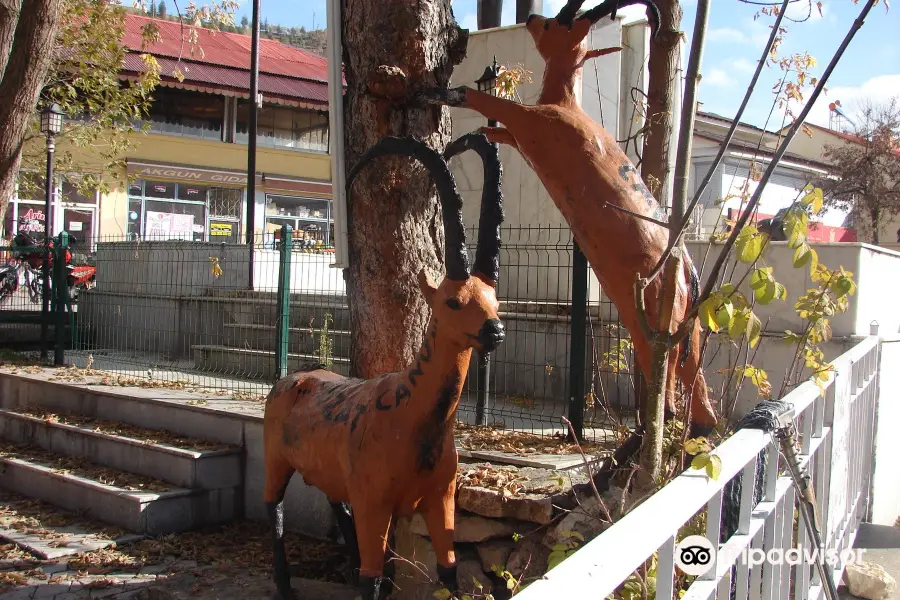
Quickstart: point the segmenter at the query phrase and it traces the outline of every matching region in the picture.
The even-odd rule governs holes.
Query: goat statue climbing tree
[[[429,324],[416,361],[405,370],[366,379],[345,378],[324,369],[295,373],[278,381],[267,398],[264,417],[265,499],[274,533],[274,578],[281,600],[293,600],[283,537],[283,496],[295,470],[327,496],[335,512],[342,535],[352,551],[358,548],[359,582],[363,600],[379,599],[388,533],[393,516],[411,516],[414,511],[422,512],[434,547],[440,581],[451,590],[456,590],[456,558],[454,552],[455,489],[458,461],[453,434],[458,402],[467,375],[472,348],[480,352],[493,352],[505,337],[495,290],[499,269],[500,225],[503,219],[499,151],[481,134],[467,134],[449,145],[443,156],[421,141],[406,138],[385,138],[367,152],[348,175],[349,187],[366,164],[378,157],[395,154],[413,157],[423,164],[434,178],[443,210],[446,278],[436,287],[422,268],[418,276],[421,292],[432,311]],[[482,156],[485,177],[474,266],[469,272],[462,211],[462,200],[446,161],[469,148]],[[345,504],[352,506],[352,519]]]
[[[570,0],[553,19],[532,14],[525,25],[545,63],[541,94],[536,105],[524,105],[466,87],[423,90],[418,97],[422,103],[436,103],[471,109],[504,126],[480,128],[491,141],[510,145],[532,166],[569,225],[605,292],[617,307],[621,322],[632,336],[637,361],[646,379],[650,379],[650,345],[648,328],[636,306],[635,277],[646,277],[664,252],[668,239],[667,225],[659,220],[661,209],[632,164],[611,135],[583,111],[576,100],[575,87],[585,61],[620,49],[588,50],[584,42],[593,24],[604,16],[615,16],[617,7],[638,4],[646,5],[658,30],[659,12],[651,0],[608,0],[578,15],[583,0]],[[667,416],[675,414],[675,384],[680,379],[691,399],[692,436],[708,435],[716,422],[701,367],[699,321],[681,348],[671,351],[666,386]],[[677,291],[672,318],[681,321],[689,313],[698,293],[699,279],[687,253],[683,248],[684,265],[677,282]],[[658,277],[645,289],[647,321],[657,323],[662,283]]]

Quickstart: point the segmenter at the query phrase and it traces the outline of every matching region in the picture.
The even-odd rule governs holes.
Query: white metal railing
[[[701,472],[689,469],[604,532],[517,595],[520,600],[603,599],[611,594],[654,553],[658,552],[656,599],[671,599],[674,595],[676,537],[680,528],[706,507],[707,511],[707,538],[717,550],[714,567],[687,587],[683,600],[731,597],[732,574],[735,578],[735,600],[764,600],[775,599],[818,600],[825,593],[816,568],[811,562],[796,566],[765,564],[751,568],[741,557],[742,550],[757,548],[767,553],[773,549],[812,548],[803,524],[794,529],[795,488],[786,470],[773,468],[781,460],[774,436],[752,429],[740,429],[713,452],[722,459],[722,474],[714,481]],[[813,479],[824,546],[839,553],[852,547],[856,532],[869,507],[874,448],[874,420],[878,390],[880,339],[871,335],[835,360],[824,397],[812,382],[806,382],[780,400],[793,405],[801,447],[800,458]],[[736,533],[720,545],[723,491],[730,479],[741,477],[740,514]],[[766,479],[761,500],[753,506],[758,453],[767,451]],[[843,556],[833,568],[834,581],[839,583],[845,566]]]

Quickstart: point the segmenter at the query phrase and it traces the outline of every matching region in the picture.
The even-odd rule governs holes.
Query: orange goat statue
[[[365,380],[346,378],[325,370],[295,373],[277,381],[267,398],[264,419],[264,440],[266,473],[265,500],[274,534],[274,579],[282,600],[293,600],[283,537],[283,496],[294,472],[325,493],[336,513],[339,527],[352,552],[358,547],[360,588],[363,600],[378,599],[382,582],[387,537],[393,516],[409,516],[417,510],[423,514],[436,554],[439,580],[452,590],[456,590],[456,560],[454,549],[455,489],[458,461],[453,434],[458,403],[467,374],[472,350],[491,352],[505,339],[495,287],[499,272],[500,225],[503,219],[499,150],[480,134],[468,134],[450,144],[443,156],[417,140],[387,137],[365,153],[348,175],[348,189],[364,165],[380,155],[399,154],[417,158],[432,174],[441,200],[444,218],[446,278],[437,286],[430,282],[423,268],[419,275],[420,288],[433,312],[416,362],[405,371]],[[462,212],[462,200],[446,160],[470,148],[482,156],[485,180],[480,217],[478,242],[473,269],[469,272]],[[346,502],[352,507],[352,518],[347,511]]]
[[[529,165],[533,168],[569,225],[574,236],[589,261],[603,289],[618,309],[620,320],[631,335],[638,364],[649,381],[651,347],[640,326],[634,293],[635,276],[648,276],[667,246],[668,228],[640,217],[658,218],[663,213],[633,165],[612,136],[584,112],[576,100],[575,89],[584,61],[622,49],[587,50],[584,41],[594,23],[625,5],[647,4],[659,29],[659,10],[651,0],[608,0],[578,16],[577,12],[584,0],[570,0],[553,19],[532,14],[525,25],[545,63],[541,94],[536,105],[525,105],[466,87],[419,91],[417,101],[472,109],[505,127],[481,127],[490,141],[514,146]],[[700,363],[700,328],[698,322],[681,349],[672,350],[666,385],[666,417],[675,415],[675,385],[677,376],[691,395],[692,435],[708,435],[716,422]],[[685,249],[684,271],[679,279],[673,319],[684,320],[698,294],[699,280]],[[649,323],[656,323],[663,278],[657,278],[645,291]]]

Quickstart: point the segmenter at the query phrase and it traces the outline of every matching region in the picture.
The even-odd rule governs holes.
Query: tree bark
[[[18,173],[24,139],[48,71],[60,20],[62,0],[23,0],[0,87],[0,130],[3,134],[0,138],[0,215],[4,214],[9,199],[13,192]]]
[[[648,129],[645,134],[641,166],[642,177],[662,207],[670,206],[666,185],[671,171],[668,159],[673,133],[673,111],[679,52],[679,44],[682,34],[680,30],[682,11],[678,0],[662,0],[657,3],[660,10],[660,31],[650,46],[648,66]]]
[[[428,173],[417,163],[406,157],[379,159],[359,174],[348,194],[349,266],[346,272],[352,331],[351,370],[355,376],[368,377],[400,370],[412,363],[431,313],[418,288],[417,273],[423,268],[437,281],[443,276],[443,225],[439,203]],[[453,68],[465,55],[467,37],[454,21],[449,0],[429,2],[372,2],[368,0],[342,0],[344,64],[348,87],[345,97],[347,166],[354,165],[362,153],[384,136],[413,136],[442,151],[451,136],[449,108],[436,106],[414,108],[403,105],[403,99],[420,86],[447,88]]]
[[[0,0],[0,81],[2,81],[12,45],[21,7],[22,0]]]
[[[872,208],[870,211],[870,216],[872,231],[872,243],[875,245],[880,245],[880,210],[877,208]]]

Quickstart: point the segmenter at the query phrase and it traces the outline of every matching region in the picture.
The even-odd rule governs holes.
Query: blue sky
[[[714,0],[710,11],[708,42],[702,67],[703,77],[699,93],[703,109],[730,117],[735,114],[768,35],[771,17],[753,18],[759,7],[747,5],[735,0]],[[896,6],[886,13],[883,0],[871,12],[864,26],[854,39],[840,64],[829,79],[828,91],[812,110],[810,121],[827,125],[827,103],[838,98],[851,113],[860,98],[867,97],[882,101],[900,94],[900,7]],[[813,9],[812,18],[800,23],[786,22],[789,32],[780,51],[782,55],[807,50],[818,62],[813,75],[821,74],[861,7],[852,0],[823,0],[823,16]],[[286,26],[324,27],[326,16],[324,0],[261,0],[261,18]],[[778,80],[778,70],[766,68],[743,119],[759,127],[764,125],[772,103],[772,87]],[[452,0],[454,15],[461,26],[475,29],[476,0]],[[681,0],[685,11],[681,29],[690,37],[695,17],[696,0]],[[513,24],[515,0],[504,0],[503,25]],[[788,14],[799,19],[808,15],[807,0],[799,0]],[[544,14],[554,14],[565,0],[544,0]],[[250,12],[250,0],[242,0],[236,19]],[[641,8],[631,7],[622,11],[626,16],[643,14]],[[781,113],[777,112],[768,125],[773,129],[781,124]],[[598,2],[587,0],[585,9]]]

